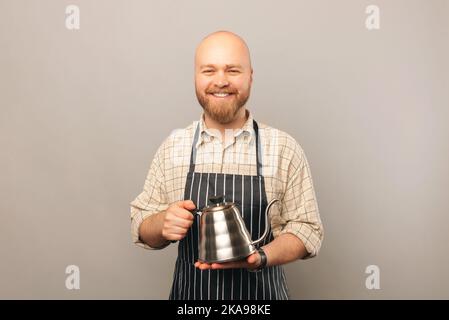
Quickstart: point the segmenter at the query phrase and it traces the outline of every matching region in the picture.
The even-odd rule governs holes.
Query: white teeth
[[[217,97],[225,97],[229,95],[228,93],[214,93],[213,95]]]

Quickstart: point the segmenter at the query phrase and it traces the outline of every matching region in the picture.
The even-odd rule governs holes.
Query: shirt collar
[[[235,130],[234,134],[234,138],[236,138],[243,134],[247,139],[248,145],[255,136],[255,132],[253,126],[253,117],[250,111],[246,110],[247,119],[243,126],[239,129]],[[203,143],[211,141],[212,137],[217,137],[217,133],[207,127],[204,118],[204,112],[199,121],[199,133],[198,140],[196,144],[196,148]]]

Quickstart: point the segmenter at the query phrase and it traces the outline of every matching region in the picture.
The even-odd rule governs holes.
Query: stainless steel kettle
[[[265,211],[265,230],[262,236],[258,239],[253,241],[246,227],[243,219],[235,203],[229,202],[225,202],[224,196],[216,196],[209,198],[211,204],[200,211],[194,211],[194,213],[200,216],[199,256],[199,260],[207,263],[220,262],[228,262],[243,259],[250,255],[256,251],[256,245],[260,243],[268,234],[270,227],[270,222],[268,218],[269,211],[271,207],[278,199],[273,199],[268,205]]]

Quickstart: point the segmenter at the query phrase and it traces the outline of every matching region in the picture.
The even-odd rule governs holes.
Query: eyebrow
[[[240,68],[241,70],[242,66],[238,64],[227,64],[225,65],[226,69],[235,68]],[[215,65],[211,64],[205,64],[207,65],[202,65],[201,64],[200,69],[207,68],[215,68]]]

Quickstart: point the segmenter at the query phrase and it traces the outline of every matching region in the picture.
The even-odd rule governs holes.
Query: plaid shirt
[[[281,199],[270,210],[271,225],[274,238],[284,233],[294,234],[303,242],[309,254],[308,258],[315,256],[319,251],[323,237],[323,228],[320,217],[310,170],[304,151],[294,138],[284,132],[258,122],[261,147],[262,174],[264,177],[268,203],[273,198]],[[139,227],[143,220],[152,214],[165,210],[172,203],[183,199],[186,179],[189,167],[193,138],[198,122],[197,120],[184,129],[175,130],[160,146],[150,166],[142,191],[131,203],[131,230],[133,242],[146,249],[155,249],[140,241],[138,233]],[[195,171],[202,172],[248,175],[257,175],[255,147],[256,142],[252,115],[248,111],[248,118],[243,127],[237,130],[226,130],[223,144],[220,132],[206,127],[203,117],[199,121],[200,136],[196,145]]]

